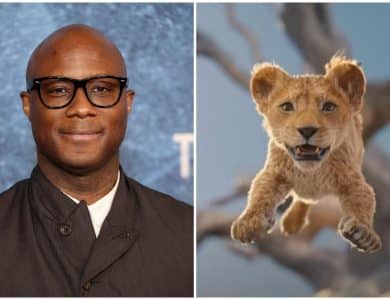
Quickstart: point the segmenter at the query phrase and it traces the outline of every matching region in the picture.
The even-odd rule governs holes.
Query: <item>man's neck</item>
[[[118,154],[104,165],[95,170],[84,170],[82,171],[63,168],[51,162],[45,157],[42,155],[38,154],[38,163],[39,167],[52,184],[53,184],[63,192],[77,199],[85,201],[89,205],[94,203],[108,193],[113,187],[117,179],[119,167],[119,161]]]

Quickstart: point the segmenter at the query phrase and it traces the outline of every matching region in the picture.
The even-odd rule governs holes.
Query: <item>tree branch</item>
[[[296,239],[292,237],[287,238],[281,235],[279,231],[275,231],[271,234],[266,236],[255,244],[259,250],[258,254],[267,254],[274,259],[280,264],[296,272],[306,279],[314,288],[324,288],[329,286],[334,277],[339,275],[345,272],[346,263],[343,254],[331,250],[314,248],[311,244],[300,239]],[[209,212],[198,212],[197,223],[197,245],[200,246],[207,237],[216,236],[226,238],[230,238],[230,226],[236,216],[229,215],[218,212]],[[239,251],[237,253],[241,254],[246,252]],[[252,249],[248,252],[252,254]]]
[[[214,61],[237,83],[246,90],[248,90],[249,82],[249,72],[244,72],[238,68],[236,66],[232,60],[216,43],[213,39],[206,34],[201,32],[197,32],[197,53],[204,56],[208,57]]]
[[[230,226],[234,220],[235,216],[225,214],[217,212],[212,212],[206,211],[208,212],[197,212],[197,220],[196,224],[197,232],[197,247],[204,241],[204,239],[212,236],[225,237],[230,237]]]
[[[349,47],[345,38],[332,24],[329,11],[329,6],[324,3],[308,3],[304,5],[296,3],[289,3],[282,6],[280,17],[286,33],[292,42],[297,48],[303,57],[306,63],[310,65],[316,73],[322,73],[325,65],[336,52],[342,50],[348,56],[350,56]]]
[[[234,8],[234,4],[232,3],[227,3],[229,4],[225,4],[226,12],[228,19],[228,20],[232,27],[238,31],[246,40],[249,45],[250,49],[252,53],[252,58],[256,61],[263,61],[264,59],[261,53],[260,48],[258,45],[258,42],[254,33],[248,28],[243,25],[238,19],[235,13]]]
[[[363,110],[364,128],[364,139],[367,143],[376,133],[390,122],[390,81],[386,81],[379,83],[369,82],[367,86],[367,90],[365,98],[365,105]]]
[[[346,262],[343,254],[329,249],[319,249],[312,246],[311,244],[301,240],[292,238],[287,238],[278,234],[271,235],[257,244],[259,249],[273,258],[280,264],[298,273],[310,284],[316,289],[319,289],[327,287],[334,281],[336,277],[342,276],[346,271]]]

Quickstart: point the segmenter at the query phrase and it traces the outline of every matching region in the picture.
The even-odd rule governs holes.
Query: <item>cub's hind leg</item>
[[[295,234],[299,232],[309,223],[308,219],[308,215],[310,210],[311,204],[304,202],[295,196],[294,195],[294,199],[290,206],[283,215],[281,219],[281,223],[280,226],[281,232],[287,235]]]

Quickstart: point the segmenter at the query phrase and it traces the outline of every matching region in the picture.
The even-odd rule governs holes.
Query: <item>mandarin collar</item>
[[[31,176],[31,184],[32,192],[34,200],[38,201],[44,208],[44,212],[48,218],[53,218],[57,221],[62,221],[67,219],[74,213],[75,209],[79,206],[86,206],[85,201],[81,201],[77,204],[53,184],[49,180],[42,171],[38,165],[33,169]]]
[[[49,181],[38,165],[33,170],[31,176],[31,187],[34,200],[39,202],[44,208],[43,213],[48,217],[58,222],[68,220],[75,212],[78,208],[83,207],[87,208],[86,202],[82,200],[78,204],[73,201],[58,188]],[[137,218],[139,206],[138,198],[133,188],[129,183],[121,167],[120,168],[120,178],[117,190],[113,200],[112,206],[102,226],[99,236],[108,230],[115,228],[120,231],[124,229],[131,230],[140,229],[139,218]]]

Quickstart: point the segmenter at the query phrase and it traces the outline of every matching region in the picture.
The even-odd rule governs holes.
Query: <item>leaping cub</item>
[[[291,76],[279,66],[268,63],[256,64],[253,69],[250,84],[250,91],[258,112],[264,116],[264,126],[269,136],[268,152],[265,166],[254,178],[249,191],[247,207],[233,223],[231,229],[232,237],[246,243],[260,238],[262,233],[269,230],[274,225],[274,216],[276,205],[289,194],[294,196],[294,202],[284,214],[281,221],[281,231],[286,234],[297,233],[307,222],[307,215],[311,205],[324,196],[331,194],[336,195],[339,199],[342,215],[338,228],[340,235],[361,252],[375,252],[381,248],[381,241],[373,227],[373,218],[375,210],[375,195],[373,189],[366,181],[362,173],[362,162],[364,150],[362,135],[362,120],[361,113],[366,85],[364,72],[357,62],[341,56],[334,56],[326,66],[324,75],[313,75]]]

